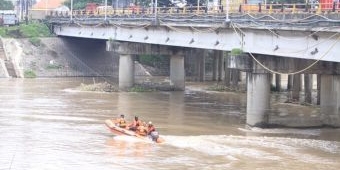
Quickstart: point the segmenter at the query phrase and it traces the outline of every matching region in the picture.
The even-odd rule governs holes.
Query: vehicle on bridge
[[[0,25],[4,25],[9,26],[18,25],[19,23],[18,17],[17,16],[15,12],[16,11],[10,10],[4,10],[0,11]]]

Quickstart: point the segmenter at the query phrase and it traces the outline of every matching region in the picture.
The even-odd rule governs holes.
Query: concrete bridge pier
[[[223,51],[218,51],[218,75],[217,79],[218,81],[222,81],[224,77],[223,74],[224,66],[224,62]]]
[[[300,98],[301,81],[301,74],[295,74],[294,76],[293,74],[293,79],[292,94],[292,100],[298,102]]]
[[[270,77],[268,73],[248,73],[247,90],[247,107],[246,112],[247,110],[246,122],[248,126],[264,127],[267,125],[268,121],[268,111],[270,107]]]
[[[184,61],[184,57],[182,54],[178,53],[176,54],[171,56],[170,59],[170,85],[174,87],[175,89],[180,90],[185,90],[185,76]]]
[[[281,75],[279,74],[275,74],[275,91],[280,92],[281,90]]]
[[[119,63],[119,89],[121,90],[125,90],[133,86],[134,84],[134,67],[134,60],[133,55],[125,54],[120,54]]]
[[[195,61],[195,81],[199,81],[201,82],[205,81],[205,60],[206,54],[205,50],[201,49],[191,49],[193,50],[193,54],[196,56]]]
[[[157,55],[167,55],[171,56],[170,59],[170,85],[174,87],[175,89],[180,90],[184,90],[185,86],[185,81],[184,58],[184,48],[175,47],[163,46],[149,44],[135,43],[127,42],[111,41],[107,41],[106,46],[108,51],[114,51],[120,55],[119,64],[119,90],[126,90],[134,85],[134,77],[135,79],[134,72],[134,55],[146,54]]]
[[[223,74],[222,74],[224,66],[223,53],[223,51],[214,50],[212,72],[212,81],[221,81],[223,78]]]
[[[320,102],[321,112],[323,120],[324,125],[326,125],[336,127],[340,127],[340,115],[339,111],[340,107],[340,76],[338,75],[321,75],[321,87],[320,92],[321,90],[321,97],[320,95],[321,100]]]
[[[217,52],[215,49],[213,58],[212,73],[212,81],[216,81],[217,80],[218,68],[218,50]]]
[[[305,99],[305,103],[311,104],[312,102],[312,95],[313,79],[313,75],[311,74],[304,74],[304,89]]]
[[[207,54],[206,50],[198,49],[197,52],[198,59],[199,65],[199,80],[200,82],[204,82],[205,80],[205,58]]]

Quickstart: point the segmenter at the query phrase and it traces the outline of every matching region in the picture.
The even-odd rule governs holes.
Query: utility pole
[[[25,7],[26,12],[25,10],[26,13],[25,14],[25,22],[27,26],[28,22],[28,5],[29,3],[28,2],[29,0],[24,1],[26,2]]]

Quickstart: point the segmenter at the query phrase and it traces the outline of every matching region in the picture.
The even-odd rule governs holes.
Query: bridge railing
[[[182,8],[170,7],[160,7],[156,8],[135,6],[124,8],[109,8],[105,11],[106,10],[85,11],[87,10],[73,10],[73,16],[79,17],[104,16],[106,12],[106,16],[119,15],[138,15],[143,14],[144,16],[151,15],[149,16],[155,15],[155,11],[160,16],[164,14],[169,15],[181,15],[185,14],[206,15],[225,15],[227,11],[232,14],[233,13],[263,13],[267,14],[278,13],[330,13],[340,13],[340,4],[335,2],[333,3],[329,3],[307,4],[303,3],[297,4],[241,4],[230,4],[228,10],[226,10],[225,6],[216,6],[212,7],[200,6],[186,6]],[[69,12],[51,12],[50,16],[57,17],[67,17],[70,15]]]

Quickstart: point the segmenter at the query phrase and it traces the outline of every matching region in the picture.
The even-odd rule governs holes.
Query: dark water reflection
[[[0,169],[104,169],[257,169],[340,169],[340,143],[340,129],[258,129],[248,130],[244,129],[245,109],[246,105],[245,95],[230,93],[205,93],[188,90],[184,92],[118,93],[81,92],[73,89],[81,83],[92,82],[92,79],[71,78],[67,79],[1,79],[0,84],[0,132],[1,136],[0,147]],[[123,136],[113,137],[103,123],[105,119],[118,116],[123,112],[129,120],[135,115],[139,115],[142,120],[154,122],[166,141],[165,144],[158,145]],[[282,105],[273,102],[273,121],[289,117],[297,112],[305,114],[299,117],[311,115],[315,109],[297,107]]]

